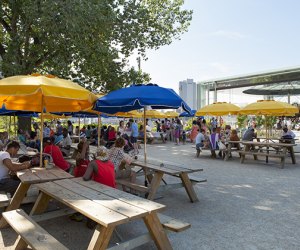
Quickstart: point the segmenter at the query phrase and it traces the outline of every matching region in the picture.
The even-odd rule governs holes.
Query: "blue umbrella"
[[[191,114],[185,111],[180,114],[179,117],[194,117],[197,110],[191,110]]]
[[[34,112],[30,111],[24,111],[8,110],[4,108],[1,108],[0,111],[0,116],[10,116],[27,117],[38,117],[38,114]]]
[[[140,84],[136,85],[132,85],[128,87],[113,91],[97,100],[93,109],[104,113],[113,114],[119,112],[126,112],[143,108],[150,105],[153,109],[176,109],[181,107],[187,112],[191,113],[191,109],[181,98],[174,90],[166,88],[160,87],[155,84],[151,84],[143,85]]]
[[[139,109],[144,108],[144,157],[146,162],[146,136],[145,125],[146,121],[145,114],[145,108],[150,105],[152,109],[173,109],[182,108],[189,113],[191,113],[191,109],[181,98],[174,90],[167,88],[159,87],[157,84],[150,84],[145,85],[139,84],[113,91],[106,95],[98,99],[95,104],[93,109],[101,112],[110,114],[114,114],[118,112],[126,112]]]

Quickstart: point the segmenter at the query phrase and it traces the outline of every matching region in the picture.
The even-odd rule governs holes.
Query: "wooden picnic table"
[[[5,211],[10,211],[19,208],[21,203],[26,195],[26,194],[28,190],[32,184],[41,183],[49,181],[51,181],[63,179],[73,178],[73,176],[57,167],[54,167],[50,169],[35,167],[36,168],[32,168],[20,171],[17,172],[17,175],[20,180],[21,181],[17,190],[11,200]],[[2,228],[6,226],[7,225],[6,221],[2,217],[0,221],[0,228]]]
[[[155,194],[159,189],[162,180],[166,184],[167,184],[163,179],[164,174],[174,176],[181,179],[180,187],[184,187],[189,197],[191,202],[195,202],[199,200],[193,187],[194,183],[198,182],[207,181],[205,180],[199,181],[194,179],[193,181],[188,174],[196,172],[203,171],[203,168],[190,168],[183,165],[179,165],[175,163],[172,163],[152,160],[148,160],[146,163],[143,161],[132,161],[131,165],[140,167],[145,173],[150,184],[149,193],[147,198],[151,200],[154,199]],[[164,188],[161,186],[162,189],[168,189],[177,186],[178,188],[178,184],[169,184],[165,186],[169,188]]]
[[[136,219],[143,219],[144,222],[158,249],[173,249],[159,219],[157,213],[165,208],[165,205],[150,201],[93,181],[85,181],[81,178],[60,180],[37,184],[37,188],[41,191],[37,200],[30,214],[32,216],[40,214],[42,216],[48,213],[43,214],[47,207],[50,199],[54,199],[64,204],[70,208],[84,215],[94,221],[98,224],[87,249],[106,249],[110,241],[113,232],[117,225],[124,224]]]
[[[285,160],[288,152],[290,153],[293,165],[294,164],[296,164],[296,160],[295,156],[294,149],[293,147],[297,145],[296,144],[290,143],[284,143],[267,141],[263,142],[244,141],[240,141],[240,143],[244,145],[244,146],[243,150],[238,152],[241,154],[241,163],[243,163],[246,155],[253,155],[254,159],[257,160],[257,156],[265,156],[266,158],[266,163],[268,163],[268,158],[271,157],[276,158],[280,158],[281,160],[281,168],[284,168]]]

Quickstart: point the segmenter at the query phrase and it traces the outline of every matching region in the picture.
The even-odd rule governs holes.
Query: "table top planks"
[[[203,171],[203,168],[199,167],[193,168],[188,167],[183,164],[179,164],[177,163],[171,162],[164,160],[159,160],[152,158],[148,157],[146,161],[154,165],[160,165],[162,162],[164,165],[164,167],[175,170],[178,170],[183,172],[190,173],[199,171]],[[140,162],[142,162],[141,160]]]
[[[112,188],[102,184],[92,181],[85,181],[81,178],[75,178],[71,180],[75,182],[76,182],[84,186],[85,186],[102,193],[111,197],[127,203],[136,207],[141,208],[149,212],[149,213],[153,211],[159,211],[163,210],[167,207],[166,206],[140,197],[136,196],[133,195],[117,189]]]
[[[129,221],[129,218],[102,205],[91,200],[80,194],[82,190],[77,190],[71,191],[60,185],[54,182],[46,182],[44,183],[36,184],[37,188],[41,190],[44,193],[52,197],[58,201],[79,212],[88,217],[94,221],[106,227],[121,224],[125,222]]]
[[[177,170],[166,167],[165,166],[155,165],[151,163],[147,162],[146,163],[141,161],[134,161],[130,164],[132,165],[142,167],[156,171],[157,171],[172,175],[177,175],[183,172],[182,171],[177,169]]]
[[[20,179],[22,183],[38,183],[47,181],[51,181],[60,179],[73,178],[73,176],[66,172],[56,167],[55,167],[51,169],[42,168],[34,167],[36,168],[25,169],[27,170],[18,171],[17,174],[18,178]]]
[[[269,146],[274,147],[272,146],[281,147],[292,147],[296,146],[296,144],[288,143],[283,143],[267,142],[261,142],[245,141],[241,141],[239,142],[245,145],[250,145],[265,146]]]
[[[61,180],[53,182],[67,189],[75,192],[79,189],[81,195],[97,203],[101,204],[101,205],[114,211],[124,215],[131,219],[142,217],[148,213],[147,211],[143,209],[121,201],[112,197],[102,193],[96,190],[89,188],[71,180]]]

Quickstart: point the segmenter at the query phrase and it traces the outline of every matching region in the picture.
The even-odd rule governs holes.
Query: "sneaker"
[[[72,220],[73,220],[77,222],[81,222],[83,219],[83,215],[82,215],[79,213],[75,213],[71,215],[68,217]]]

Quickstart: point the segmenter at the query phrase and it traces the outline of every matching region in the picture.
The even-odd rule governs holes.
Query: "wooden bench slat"
[[[158,216],[160,221],[164,228],[174,232],[180,232],[185,230],[191,227],[191,224],[184,222],[181,221],[170,217],[169,216],[158,213]]]
[[[51,235],[30,218],[23,210],[19,209],[18,210],[14,210],[7,212],[1,213],[5,219],[11,226],[21,237],[24,241],[34,249],[41,250],[55,249],[56,250],[62,250],[69,249],[59,242]]]
[[[145,209],[150,212],[153,210],[155,210],[159,211],[165,209],[165,205],[141,198],[137,196],[132,196],[134,195],[121,191],[122,190],[113,189],[109,187],[99,183],[93,182],[85,181],[81,178],[75,178],[71,180],[79,183],[84,186],[86,186],[100,192],[112,197],[120,200],[127,203],[131,204],[131,205]]]
[[[91,219],[100,224],[106,227],[110,225],[116,225],[121,224],[128,221],[128,217],[125,216],[112,210],[107,208],[102,205],[87,199],[87,198],[54,183],[50,182],[46,183],[36,184],[38,188],[48,195],[53,196],[57,200],[74,209],[86,216],[93,215]]]
[[[141,217],[149,212],[145,210],[113,198],[109,196],[99,192],[95,190],[92,190],[88,188],[70,180],[60,180],[54,182],[56,183],[63,187],[72,191],[76,192],[76,190],[80,190],[80,194],[85,197],[94,201],[95,202],[100,204],[112,210],[130,218],[131,219]]]
[[[6,193],[2,191],[0,191],[0,207],[4,207],[8,205],[10,200],[10,196]]]
[[[142,185],[136,184],[138,183],[133,183],[128,180],[121,179],[117,179],[116,182],[118,184],[123,185],[132,189],[136,190],[136,191],[144,193],[149,192],[149,188]]]

